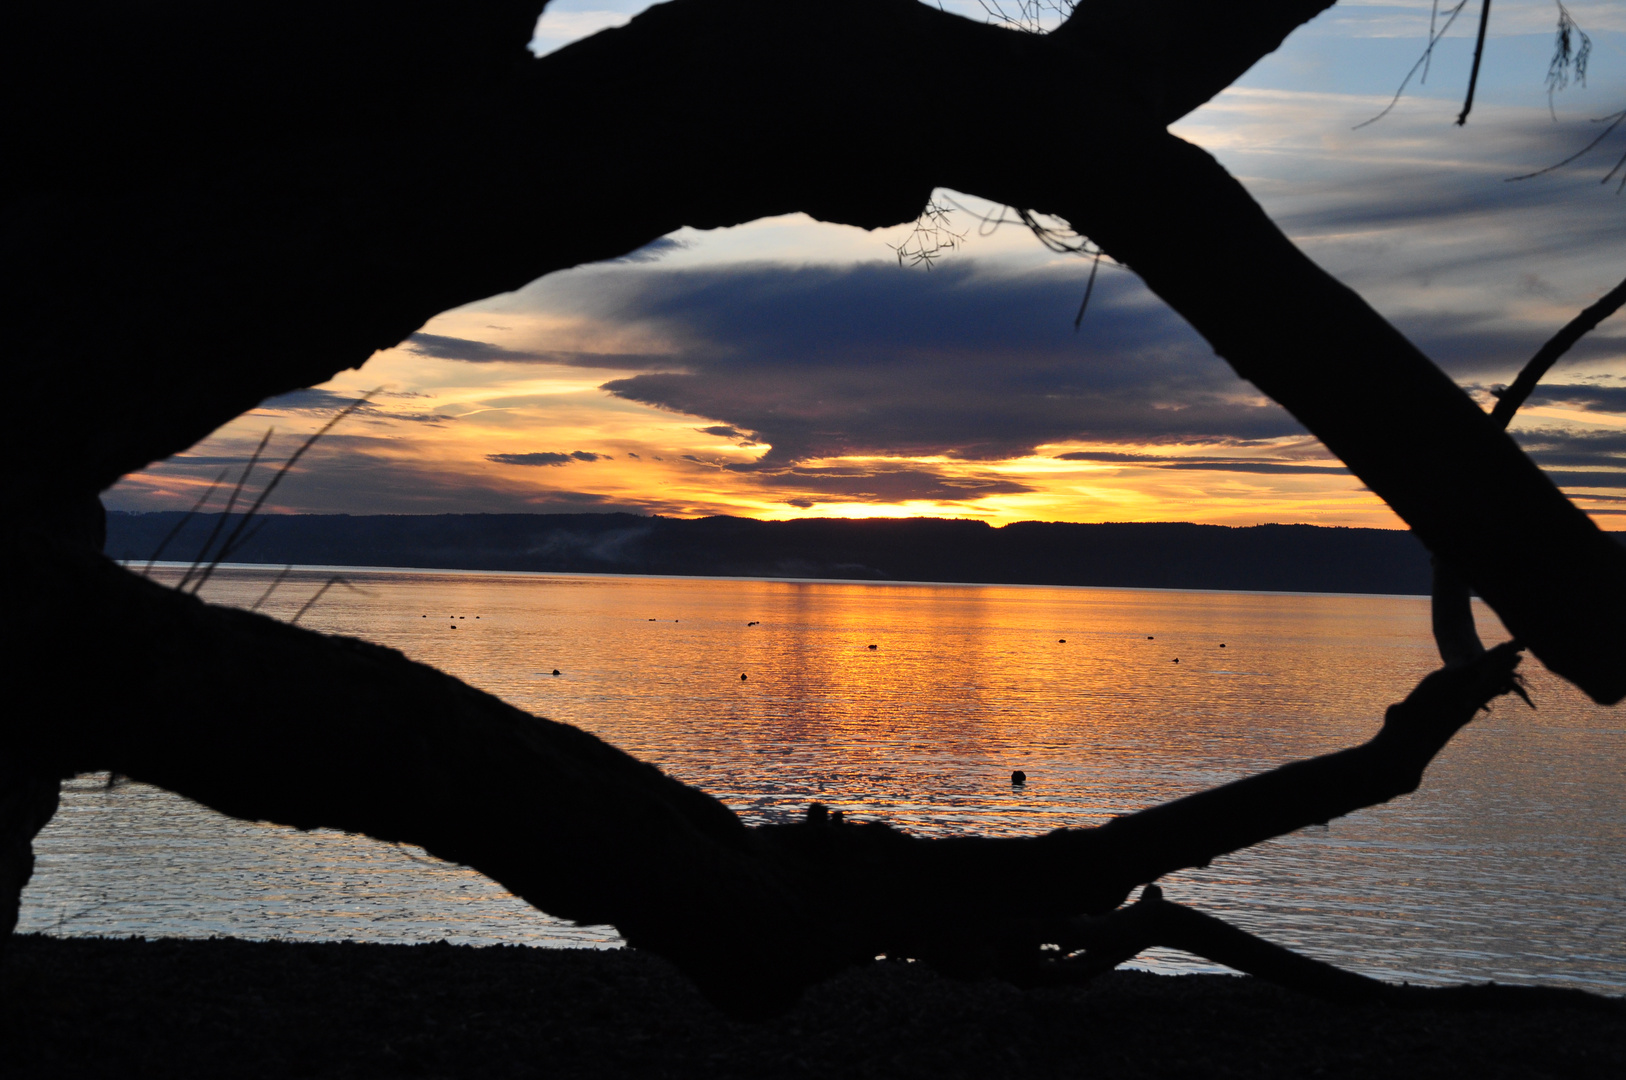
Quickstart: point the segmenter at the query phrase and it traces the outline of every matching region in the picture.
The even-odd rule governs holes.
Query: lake
[[[1425,597],[298,568],[287,576],[260,610],[288,620],[336,573],[344,576],[300,617],[300,625],[388,644],[529,711],[583,727],[719,797],[751,822],[780,821],[803,814],[811,801],[922,833],[1020,835],[1091,823],[1292,760],[1360,743],[1436,661]],[[1431,768],[1419,793],[1164,879],[1166,894],[1294,948],[1373,975],[1427,982],[1495,979],[1626,992],[1626,712],[1601,708],[1527,658],[1534,712],[1507,698],[1461,733]],[[72,935],[205,936],[616,947],[614,931],[548,919],[472,872],[365,838],[232,821],[157,789],[90,776],[68,783],[60,813],[38,840],[39,867],[25,894],[21,930]],[[250,607],[281,568],[224,567],[204,589],[212,601]],[[1157,971],[1218,969],[1161,950],[1137,961]],[[1478,609],[1486,641],[1506,638],[1492,614]],[[153,576],[172,582],[180,571],[161,565]]]

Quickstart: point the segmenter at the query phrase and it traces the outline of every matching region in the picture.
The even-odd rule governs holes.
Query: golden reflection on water
[[[1435,666],[1423,598],[816,582],[343,571],[362,591],[330,590],[302,624],[389,644],[536,713],[578,725],[718,796],[754,822],[798,816],[812,800],[925,833],[1022,834],[1091,823],[1292,759],[1353,745],[1374,733],[1385,709]],[[1364,970],[1426,978],[1534,979],[1626,988],[1626,950],[1617,928],[1626,907],[1626,828],[1618,782],[1626,751],[1619,711],[1598,709],[1529,661],[1538,713],[1504,701],[1451,744],[1415,796],[1277,841],[1166,883],[1171,894],[1273,937]],[[388,854],[377,905],[336,917],[321,906],[332,886],[302,884],[319,845],[309,836],[244,879],[272,878],[292,900],[243,931],[408,939],[611,941],[613,936],[544,922],[462,870],[425,868]],[[223,570],[209,586],[217,602],[252,604],[275,570]],[[264,610],[288,619],[332,572],[296,571]],[[265,845],[289,831],[224,823],[216,848],[247,828]],[[1505,636],[1483,610],[1487,641]],[[1184,961],[1156,955],[1152,966],[1178,969]],[[333,850],[370,851],[350,838]],[[312,911],[302,923],[276,911]]]
[[[1334,748],[1370,734],[1385,707],[1431,667],[1412,633],[1418,601],[1392,598],[1294,597],[1291,611],[1275,595],[795,582],[622,579],[611,590],[595,578],[507,578],[499,591],[488,581],[429,577],[372,582],[372,599],[350,598],[323,613],[323,628],[383,640],[540,714],[588,728],[762,819],[802,811],[813,798],[929,831],[1029,832],[1091,821],[1292,757]],[[1018,767],[1032,779],[1020,792],[1007,782]],[[432,595],[443,611],[418,611]]]

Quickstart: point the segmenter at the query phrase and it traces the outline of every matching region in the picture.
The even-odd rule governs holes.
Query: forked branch
[[[1159,887],[1149,884],[1138,901],[1107,916],[1074,920],[1061,944],[1062,955],[1035,968],[1025,980],[1034,983],[1074,983],[1087,981],[1154,947],[1173,948],[1296,991],[1340,1004],[1435,1009],[1469,1008],[1480,1009],[1578,1008],[1617,1016],[1626,1011],[1626,1002],[1567,988],[1483,984],[1430,987],[1390,983],[1331,965],[1282,947],[1209,915],[1166,900]]]
[[[1588,306],[1547,341],[1521,370],[1514,382],[1499,393],[1497,402],[1491,413],[1491,420],[1505,430],[1517,410],[1528,398],[1539,381],[1563,355],[1583,337],[1626,304],[1626,278],[1598,300]]]
[[[1490,417],[1493,424],[1505,430],[1520,406],[1527,400],[1539,381],[1570,348],[1626,303],[1626,279],[1587,307],[1545,343],[1521,370],[1514,383],[1500,391]],[[1471,662],[1484,652],[1472,612],[1470,588],[1466,580],[1448,563],[1435,558],[1433,569],[1431,612],[1433,635],[1443,662],[1450,668]]]

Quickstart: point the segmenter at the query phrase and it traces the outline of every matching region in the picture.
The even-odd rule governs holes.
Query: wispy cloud
[[[610,455],[577,450],[568,453],[558,452],[497,453],[485,455],[486,460],[501,464],[525,466],[563,466],[574,462],[592,462],[609,459]]]
[[[321,388],[309,388],[290,392],[265,400],[255,411],[259,413],[287,414],[328,417],[355,405],[360,395]],[[450,422],[454,417],[432,411],[385,407],[390,400],[403,404],[421,395],[405,392],[384,390],[376,393],[374,399],[354,408],[354,416],[362,422],[399,421],[435,425]]]
[[[1055,455],[1055,460],[1101,462],[1164,469],[1233,472],[1285,475],[1306,475],[1349,474],[1348,467],[1338,463],[1315,464],[1306,462],[1252,458],[1225,458],[1160,455],[1122,452],[1076,451]]]
[[[548,362],[548,356],[509,349],[484,341],[427,333],[421,331],[410,336],[403,344],[404,348],[422,355],[471,363],[512,362]]]
[[[761,487],[787,493],[783,498],[787,505],[811,506],[816,502],[843,501],[877,503],[897,503],[919,501],[954,501],[973,500],[999,494],[1018,494],[1034,491],[1031,485],[1011,478],[988,475],[950,473],[927,468],[900,468],[883,464],[874,466],[795,467],[779,471],[754,473],[753,482]]]

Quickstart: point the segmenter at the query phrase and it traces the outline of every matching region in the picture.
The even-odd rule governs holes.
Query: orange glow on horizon
[[[462,385],[451,383],[453,361],[437,361],[400,349],[377,354],[364,371],[349,373],[321,388],[349,398],[386,383],[373,408],[349,418],[305,458],[266,511],[324,513],[577,512],[617,509],[679,517],[726,515],[760,519],[944,517],[981,520],[996,526],[1022,521],[1113,522],[1178,521],[1240,526],[1275,522],[1404,529],[1394,513],[1311,439],[1298,437],[1242,448],[1221,445],[1060,444],[1041,446],[1030,456],[978,462],[930,454],[909,458],[862,455],[797,462],[794,470],[753,467],[771,448],[705,432],[706,421],[619,399],[599,388],[618,372],[540,365],[488,364]],[[232,421],[193,451],[126,478],[119,492],[138,496],[140,509],[187,509],[235,454],[240,460],[269,426],[277,429],[271,460],[325,422],[332,411],[261,408]],[[876,476],[911,471],[929,474],[945,485],[963,485],[966,493],[890,498],[870,493],[819,491],[822,475]],[[1610,529],[1612,505],[1576,494],[1577,503]],[[555,464],[515,464],[538,455],[563,459]],[[1015,485],[983,495],[978,485]],[[187,468],[191,456],[218,464]]]

